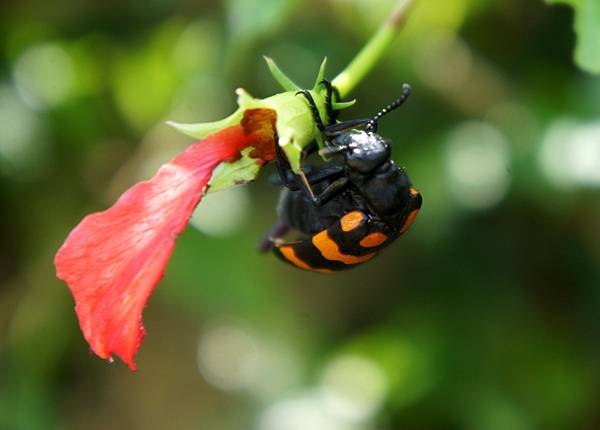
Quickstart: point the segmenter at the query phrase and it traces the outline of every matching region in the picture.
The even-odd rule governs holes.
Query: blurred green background
[[[471,0],[421,1],[394,47],[354,94],[359,101],[342,118],[370,116],[397,96],[404,81],[414,85],[410,103],[381,123],[381,133],[395,140],[394,155],[424,196],[423,211],[408,234],[377,259],[350,272],[327,276],[305,273],[255,252],[255,245],[275,219],[276,192],[263,175],[255,184],[206,197],[179,241],[164,278],[151,299],[143,317],[148,334],[137,356],[137,374],[119,362],[110,364],[92,355],[80,332],[67,286],[55,279],[52,257],[66,236],[85,214],[107,208],[127,187],[151,174],[191,141],[165,126],[163,121],[198,122],[222,118],[235,108],[234,90],[240,85],[259,98],[279,91],[260,56],[268,53],[300,84],[310,86],[322,57],[330,59],[330,79],[348,63],[392,7],[393,0],[72,1],[22,0],[0,4],[0,314],[0,430],[70,429],[347,430],[392,429],[473,430],[600,429],[600,80],[574,67],[573,10],[535,0]]]

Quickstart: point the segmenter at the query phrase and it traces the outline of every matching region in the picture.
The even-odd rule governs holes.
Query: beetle
[[[298,92],[306,98],[312,110],[316,124],[322,134],[326,146],[318,152],[323,158],[334,160],[320,167],[305,166],[301,175],[294,174],[278,147],[277,165],[280,177],[272,182],[276,185],[283,185],[278,206],[279,220],[267,235],[259,247],[263,253],[271,249],[282,260],[301,269],[325,273],[348,269],[369,260],[410,228],[422,205],[422,196],[412,185],[404,169],[394,163],[391,157],[391,142],[377,133],[378,121],[385,115],[401,106],[409,98],[411,87],[404,83],[401,96],[370,119],[351,120],[327,126],[323,124],[317,107],[308,91]],[[335,121],[331,107],[331,95],[333,90],[330,83],[323,81],[328,93],[326,100],[328,118],[331,123]],[[282,238],[292,229],[301,233],[305,237],[296,241],[287,241]]]

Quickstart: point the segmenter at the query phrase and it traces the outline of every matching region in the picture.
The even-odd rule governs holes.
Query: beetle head
[[[351,131],[341,135],[336,138],[336,143],[341,147],[346,149],[342,152],[345,164],[352,169],[362,173],[368,173],[375,170],[390,159],[391,155],[391,148],[390,141],[386,140],[376,133],[364,131]]]

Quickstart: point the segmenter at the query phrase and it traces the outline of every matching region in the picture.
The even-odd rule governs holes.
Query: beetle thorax
[[[338,136],[336,140],[338,144],[345,146],[348,148],[345,152],[344,156],[346,164],[351,168],[362,173],[369,173],[376,169],[391,158],[391,149],[389,143],[376,133],[363,131],[352,131]]]

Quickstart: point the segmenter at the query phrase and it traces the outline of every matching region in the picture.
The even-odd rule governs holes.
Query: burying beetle
[[[284,186],[278,207],[279,220],[260,245],[262,252],[271,249],[284,261],[302,269],[319,272],[329,272],[347,269],[369,260],[401,235],[406,232],[416,217],[422,204],[422,198],[419,192],[413,187],[403,168],[395,164],[391,157],[391,140],[385,139],[377,133],[378,121],[385,115],[401,106],[410,95],[411,87],[404,83],[402,96],[369,119],[351,120],[325,126],[310,92],[302,91],[298,93],[306,98],[312,110],[315,122],[323,137],[326,146],[318,152],[322,157],[342,159],[340,164],[328,163],[318,168],[306,168],[301,175],[294,175],[279,146],[277,161],[279,177],[275,184]],[[327,90],[326,106],[329,124],[335,122],[331,101],[333,89],[329,81],[322,81]],[[301,232],[306,238],[293,242],[284,241],[283,236],[292,229]]]

